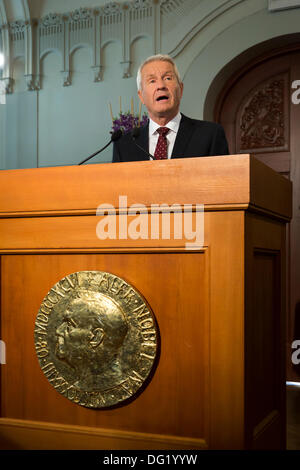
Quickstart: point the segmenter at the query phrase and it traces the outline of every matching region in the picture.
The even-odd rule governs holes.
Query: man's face
[[[141,75],[142,79],[141,84],[141,90],[137,91],[142,102],[147,108],[149,115],[152,120],[156,121],[160,118],[167,118],[168,121],[174,118],[179,111],[180,102],[182,97],[183,88],[183,84],[179,84],[175,74],[173,65],[166,61],[154,61],[147,64],[142,68]]]
[[[89,342],[92,335],[91,331],[92,328],[85,312],[80,310],[71,309],[66,311],[62,322],[56,331],[57,340],[56,349],[56,354],[58,358],[64,360],[71,365],[75,366],[76,362],[84,357],[89,347]]]

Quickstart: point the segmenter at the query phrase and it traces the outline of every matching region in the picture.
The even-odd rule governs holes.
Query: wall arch
[[[142,58],[143,61],[147,57],[153,55],[153,42],[151,37],[147,35],[138,35],[131,43],[130,49],[131,67],[131,75],[135,80],[137,72],[139,66]]]
[[[254,153],[256,158],[291,180],[293,184],[293,217],[287,229],[287,281],[286,307],[287,317],[287,340],[286,344],[288,355],[294,339],[298,338],[300,333],[298,317],[299,305],[300,253],[298,249],[300,233],[300,210],[298,201],[300,200],[300,140],[298,132],[300,109],[291,99],[292,91],[292,82],[300,76],[300,33],[279,36],[255,45],[236,57],[223,68],[212,82],[207,94],[204,106],[204,118],[211,118],[221,123],[225,129],[231,153]],[[300,367],[294,367],[288,357],[287,364],[287,380],[300,381]]]
[[[17,92],[22,92],[26,91],[26,82],[24,77],[25,73],[25,59],[24,55],[18,54],[18,55],[14,57],[14,60],[12,66],[12,72],[14,83],[14,91]]]
[[[119,73],[120,64],[122,60],[122,45],[121,41],[117,40],[113,40],[109,40],[104,42],[101,48],[101,63],[104,68],[104,80],[110,74],[111,70],[115,71],[112,73]]]
[[[80,43],[75,45],[70,49],[70,53],[69,54],[71,58],[72,56],[77,50],[82,49],[88,49],[92,55],[92,49],[90,45],[91,44],[84,43]]]
[[[277,37],[271,39],[255,45],[236,57],[221,70],[212,82],[209,88],[205,99],[204,108],[204,118],[210,120],[219,120],[219,115],[225,93],[234,85],[234,83],[248,71],[267,58],[275,57],[284,53],[288,50],[290,51],[294,48],[299,49],[300,39],[300,33],[296,33]]]
[[[131,46],[137,41],[140,39],[145,39],[150,40],[152,39],[150,35],[146,34],[135,34],[137,35],[133,36],[130,42],[130,46]]]
[[[122,45],[120,40],[113,39],[109,39],[105,41],[101,44],[101,47],[102,51],[108,46],[112,44],[115,44],[120,45],[121,48]]]
[[[41,55],[39,68],[40,82],[42,85],[42,89],[48,86],[52,89],[58,87],[56,86],[61,86],[61,82],[62,80],[61,76],[61,72],[63,65],[63,58],[61,52],[57,49],[48,49],[42,52],[44,53]]]
[[[283,40],[288,42],[293,41],[297,42],[299,31],[300,9],[283,11],[278,13],[271,13],[267,10],[266,3],[260,2],[261,7],[253,12],[249,11],[245,13],[236,10],[236,18],[224,17],[221,25],[210,25],[211,31],[194,39],[193,43],[178,58],[179,68],[182,72],[185,89],[182,102],[182,111],[196,118],[213,120],[215,103],[217,96],[234,70],[240,68],[243,61],[245,63],[266,51],[282,44]],[[188,63],[186,56],[188,51],[191,58]],[[258,3],[254,0],[252,4],[258,7]],[[198,48],[198,56],[194,53]]]
[[[8,2],[6,2],[6,10],[8,18],[9,21],[22,20],[29,20],[30,18],[30,14],[27,0],[11,0]]]
[[[40,57],[40,62],[42,62],[46,57],[48,55],[51,53],[57,54],[60,58],[62,58],[62,54],[60,50],[51,48],[49,48],[44,50]]]

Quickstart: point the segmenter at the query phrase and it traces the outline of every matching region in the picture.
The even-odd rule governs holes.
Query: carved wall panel
[[[238,153],[257,152],[261,153],[275,151],[285,151],[289,150],[289,121],[288,102],[289,98],[288,91],[288,72],[280,75],[274,76],[255,87],[249,93],[239,107],[236,122],[236,149]]]

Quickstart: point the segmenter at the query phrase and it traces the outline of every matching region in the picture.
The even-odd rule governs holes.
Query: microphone
[[[148,152],[141,146],[136,142],[136,139],[139,137],[140,133],[140,127],[134,127],[132,131],[131,130],[131,134],[134,144],[141,150],[152,160],[153,160],[153,155],[152,155]]]
[[[110,141],[102,148],[91,155],[79,163],[78,165],[81,165],[95,156],[100,153],[108,147],[111,143],[116,141],[119,140],[122,135],[122,131],[120,129],[116,131],[115,131],[112,133]]]

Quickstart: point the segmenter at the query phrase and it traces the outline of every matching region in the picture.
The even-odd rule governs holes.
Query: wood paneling
[[[292,186],[288,180],[284,178],[274,170],[269,168],[260,161],[253,157],[250,161],[250,189],[252,206],[257,209],[258,208],[268,207],[268,212],[271,216],[271,211],[275,214],[286,214],[288,221],[292,216],[292,208],[290,202],[292,198]],[[287,183],[282,183],[284,179]],[[280,190],[284,187],[284,191]]]
[[[296,91],[292,86],[294,81],[299,80],[300,74],[300,43],[279,48],[275,40],[275,48],[262,56],[256,57],[247,64],[240,70],[234,73],[222,91],[217,106],[215,117],[224,127],[229,144],[229,148],[232,153],[240,153],[253,152],[256,158],[293,182],[293,198],[292,219],[288,231],[287,248],[288,252],[287,263],[287,306],[288,310],[286,348],[288,356],[287,365],[287,379],[300,381],[300,369],[294,366],[290,359],[292,342],[300,338],[298,315],[300,304],[300,198],[300,141],[299,134],[300,108],[299,104],[293,103],[292,94]],[[265,176],[265,172],[255,160],[255,165],[266,185],[259,185],[260,191],[264,194],[268,208],[273,206],[272,198],[279,200],[281,192],[272,191],[271,183]],[[261,205],[255,196],[255,204]]]
[[[91,450],[112,450],[143,449],[147,450],[152,449],[158,450],[171,449],[207,449],[207,443],[200,439],[196,439],[154,434],[120,431],[82,426],[76,426],[20,420],[0,418],[1,436],[0,449],[11,450],[21,449],[48,450],[76,450],[80,449]]]
[[[284,357],[283,339],[284,289],[282,285],[285,243],[284,228],[290,214],[291,183],[246,155],[237,156],[180,160],[154,165],[149,162],[134,164],[97,165],[84,168],[61,168],[24,171],[24,181],[19,170],[0,173],[5,189],[1,194],[0,208],[1,300],[1,336],[7,347],[7,364],[1,368],[1,407],[0,432],[6,448],[79,448],[103,448],[108,445],[112,448],[183,448],[236,449],[270,446],[271,435],[276,448],[284,447],[283,427],[284,417],[284,375],[274,373],[273,352],[282,361]],[[33,335],[35,318],[42,300],[52,286],[65,276],[79,270],[98,270],[111,272],[123,278],[140,291],[151,307],[157,319],[161,341],[160,353],[156,368],[146,388],[133,400],[115,409],[97,410],[84,408],[66,399],[52,387],[41,370],[35,353]],[[128,194],[128,205],[137,202],[150,208],[151,203],[205,203],[205,226],[204,247],[196,250],[186,250],[184,238],[172,240],[113,240],[101,241],[97,239],[95,211],[98,203],[109,203],[118,207],[118,194]],[[275,400],[267,402],[268,380],[272,380],[277,394]],[[270,350],[266,351],[261,338],[270,331]],[[27,184],[26,195],[19,187],[21,180]],[[262,191],[267,182],[270,186],[268,196]],[[279,298],[281,307],[276,307],[275,322],[273,310]],[[255,367],[261,356],[263,369]],[[38,440],[33,445],[28,436]]]
[[[244,448],[244,343],[244,238],[244,211],[239,212],[209,214],[206,225],[206,229],[209,234],[210,268],[210,336],[211,412],[210,421],[212,433],[211,437],[212,441],[211,446],[215,449],[239,449]]]
[[[15,255],[2,257],[2,336],[7,346],[7,367],[3,368],[1,395],[1,417],[89,426],[149,433],[164,434],[207,439],[207,414],[209,410],[208,379],[208,295],[206,283],[207,263],[205,253],[187,253],[178,254],[126,254],[121,256],[112,254],[76,255]],[[142,394],[132,402],[123,407],[110,410],[93,410],[78,406],[61,395],[50,385],[41,370],[36,356],[33,339],[35,319],[42,299],[54,284],[65,275],[80,270],[101,270],[111,272],[123,278],[137,288],[147,300],[156,316],[160,331],[161,341],[160,360],[151,382]],[[178,285],[185,285],[187,289],[178,289]],[[161,288],[164,294],[157,296]]]
[[[119,228],[118,217],[116,217],[116,232],[111,234],[111,238],[100,239],[97,234],[97,225],[102,221],[106,222],[105,216],[88,215],[82,216],[50,217],[21,217],[0,219],[0,253],[36,252],[69,251],[81,249],[85,251],[112,251],[153,250],[170,249],[185,250],[187,243],[193,243],[192,250],[200,246],[193,234],[196,227],[196,212],[189,212],[191,226],[190,237],[184,232],[183,209],[180,217],[182,228],[180,238],[174,238],[174,228],[177,223],[172,212],[170,215],[170,238],[162,238],[161,234],[164,223],[162,219],[166,214],[158,214],[157,222],[159,235],[156,239],[151,237],[151,225],[152,215],[145,213],[147,230],[144,231],[146,238],[133,239],[128,235],[132,221],[136,220],[136,216],[128,215],[126,227],[127,239],[119,239]],[[200,218],[197,223],[199,227],[201,222]],[[137,234],[142,229],[136,228]]]
[[[214,207],[214,211],[219,205],[224,210],[226,206],[239,205],[249,205],[255,194],[250,188],[250,175],[249,170],[251,158],[248,154],[227,156],[194,158],[162,161],[156,162],[150,161],[95,165],[66,167],[43,168],[27,170],[9,170],[0,172],[0,215],[8,217],[50,215],[94,214],[99,204],[112,204],[115,208],[119,208],[119,195],[126,195],[128,206],[138,203],[149,207],[153,204],[203,204]],[[256,205],[265,207],[264,195],[265,182],[256,180],[256,191],[260,190],[256,199]],[[282,206],[281,202],[277,208],[274,200],[272,209],[276,214],[289,217],[290,205]],[[282,177],[277,184],[278,190],[289,191],[290,183]]]
[[[245,344],[246,378],[245,376],[247,406],[246,410],[247,431],[246,440],[250,448],[262,448],[266,445],[270,448],[285,447],[285,388],[278,385],[285,382],[285,294],[285,256],[282,248],[285,244],[285,231],[282,225],[275,221],[265,220],[261,217],[253,214],[247,214],[246,219],[245,261],[246,275],[245,308],[245,329],[246,339]]]

